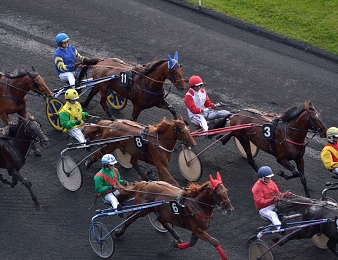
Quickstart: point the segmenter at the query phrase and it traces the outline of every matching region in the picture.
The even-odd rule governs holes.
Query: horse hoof
[[[178,242],[177,241],[173,241],[171,244],[172,247],[177,248],[178,248]]]
[[[39,149],[35,149],[34,151],[34,155],[38,157],[38,156],[42,156],[42,154],[40,150]]]
[[[153,170],[152,172],[151,170],[147,172],[147,176],[149,180],[154,181],[158,180],[157,179],[154,173],[153,174]]]
[[[39,203],[38,202],[34,202],[34,207],[36,210],[40,210],[41,209]]]
[[[124,233],[121,229],[117,229],[115,232],[115,236],[118,237],[122,236]]]

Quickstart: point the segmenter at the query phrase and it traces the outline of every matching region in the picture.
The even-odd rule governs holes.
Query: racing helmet
[[[65,93],[65,99],[68,100],[77,100],[79,97],[78,92],[74,89],[68,89]]]
[[[69,38],[67,34],[63,33],[59,33],[59,35],[58,33],[55,39],[57,45],[58,45],[65,41],[69,40]]]
[[[191,76],[188,83],[189,87],[191,87],[198,86],[203,84],[202,78],[198,76],[194,75],[192,76]]]
[[[103,166],[109,165],[113,165],[117,163],[117,161],[113,155],[111,154],[106,154],[102,157],[101,161]]]
[[[274,176],[274,175],[271,168],[268,166],[263,166],[261,167],[260,167],[257,173],[258,178],[262,178],[265,177],[270,178]]]
[[[336,127],[331,127],[326,131],[326,135],[327,139],[331,140],[334,136],[335,137],[338,138],[338,128]]]

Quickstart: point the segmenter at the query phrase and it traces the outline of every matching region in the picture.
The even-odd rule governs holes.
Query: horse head
[[[50,90],[42,76],[40,76],[36,71],[35,73],[35,69],[32,67],[33,68],[33,72],[28,71],[30,70],[25,69],[26,73],[29,77],[31,81],[30,88],[33,92],[37,93],[44,96],[45,97],[52,97],[53,95],[52,91]]]
[[[310,100],[309,100],[305,102],[305,104],[304,108],[307,113],[307,116],[308,128],[314,131],[316,132],[314,133],[319,133],[320,137],[325,138],[326,136],[326,131],[327,129],[323,122],[319,113],[319,111],[318,113]]]
[[[171,58],[170,54],[168,54],[168,62],[169,78],[168,78],[174,85],[178,90],[182,90],[187,89],[187,85],[185,84],[181,67],[182,67],[182,64],[178,63],[178,52],[176,51],[174,55],[174,58]]]
[[[38,122],[32,117],[28,118],[24,118],[20,116],[19,119],[19,124],[23,125],[24,127],[24,132],[27,137],[31,140],[35,142],[39,142],[41,146],[46,146],[49,141],[48,137],[42,132],[41,128],[41,124]]]
[[[181,115],[179,113],[178,118],[178,120],[175,120],[173,121],[175,125],[175,133],[176,133],[178,137],[176,138],[178,139],[183,142],[183,143],[193,145],[191,146],[196,146],[196,142],[192,136],[191,135],[190,129],[189,127],[184,121]]]
[[[225,214],[230,213],[232,213],[234,210],[227,193],[227,190],[223,184],[222,181],[221,177],[219,172],[217,172],[217,176],[215,180],[210,173],[209,179],[210,183],[210,187],[213,191],[212,195],[213,194],[216,204],[222,208],[222,210]]]

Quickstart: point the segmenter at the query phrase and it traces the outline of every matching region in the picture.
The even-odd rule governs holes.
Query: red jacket
[[[188,92],[186,94],[184,100],[184,102],[188,110],[189,117],[191,117],[193,113],[194,114],[201,114],[201,108],[213,108],[215,107],[214,103],[210,101],[209,97],[206,91],[202,88],[198,91],[194,91],[191,87]]]
[[[281,193],[278,188],[276,184],[271,180],[268,184],[262,181],[263,180],[258,180],[254,185],[252,189],[252,192],[256,208],[259,210],[266,207],[271,205],[274,204],[273,200],[275,195],[280,195]]]

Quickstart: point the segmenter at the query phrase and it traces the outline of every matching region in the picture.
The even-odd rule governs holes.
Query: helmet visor
[[[270,174],[270,175],[264,177],[271,178],[275,175],[274,174]]]

